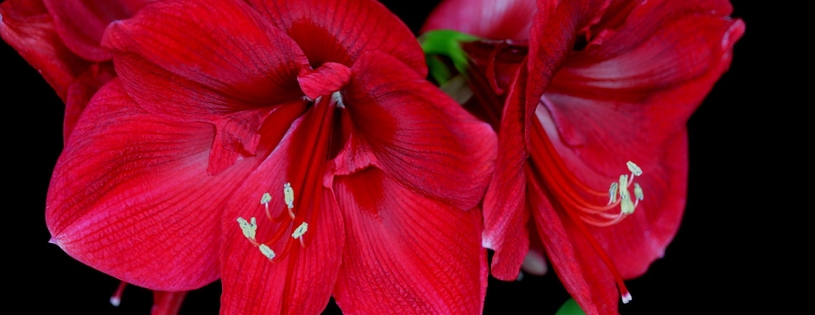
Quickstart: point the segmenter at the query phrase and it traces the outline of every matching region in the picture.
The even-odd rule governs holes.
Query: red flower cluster
[[[488,272],[502,280],[515,280],[522,266],[530,273],[544,273],[548,262],[587,314],[617,314],[617,299],[631,299],[622,280],[641,275],[672,239],[683,212],[687,180],[686,121],[730,63],[732,48],[745,29],[743,22],[731,18],[728,0],[668,1],[447,0],[429,18],[423,32],[442,28],[468,34],[446,37],[449,50],[423,46],[400,20],[376,0],[8,0],[0,5],[0,36],[41,73],[65,103],[64,148],[53,173],[46,202],[46,222],[54,243],[72,257],[121,281],[155,290],[153,314],[177,314],[186,292],[222,280],[221,314],[319,314],[332,296],[343,311],[350,314],[480,314],[485,299]],[[434,51],[449,55],[467,85],[462,106],[429,79],[425,55]],[[433,70],[446,70],[443,62],[431,64]],[[487,248],[496,251],[489,262]]]

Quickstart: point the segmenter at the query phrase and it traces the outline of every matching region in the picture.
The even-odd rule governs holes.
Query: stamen
[[[625,198],[627,197],[629,193],[627,187],[629,186],[628,181],[628,176],[626,175],[621,175],[619,181],[619,193],[621,198]]]
[[[284,200],[287,206],[288,211],[291,218],[294,219],[295,216],[292,210],[294,207],[294,191],[289,182],[288,182],[284,184]]]
[[[260,244],[258,247],[261,253],[269,259],[270,261],[273,260],[276,255],[274,251],[269,247],[265,244]]]
[[[635,205],[630,198],[630,196],[627,192],[624,196],[621,192],[621,213],[627,215],[632,214],[634,211]]]
[[[293,209],[294,207],[294,203],[293,205],[294,199],[294,192],[289,182],[288,182],[284,184],[284,200],[286,204],[289,209]]]
[[[240,216],[237,220],[244,235],[251,241],[255,241],[256,232],[257,226],[255,217],[251,217],[249,222]]]
[[[260,203],[267,206],[268,209],[268,204],[271,200],[272,198],[270,194],[270,193],[267,192],[262,195],[262,197]]]
[[[642,171],[640,167],[634,163],[630,161],[629,160],[626,164],[628,168],[632,173],[634,176],[638,176],[642,175]]]
[[[292,236],[294,239],[298,239],[302,237],[302,235],[306,233],[308,229],[308,224],[305,222],[304,222],[297,228],[296,228],[292,234]]]
[[[609,192],[609,200],[608,205],[610,205],[616,202],[616,198],[618,189],[618,184],[617,182],[613,182],[610,187]]]
[[[117,307],[120,305],[123,292],[124,289],[127,283],[123,281],[118,285],[118,286],[116,290],[112,296],[111,295],[110,301],[111,305]]]
[[[345,108],[342,97],[339,91],[335,92],[334,91],[331,95],[331,101],[334,102],[336,107],[339,108]]]
[[[635,199],[639,201],[639,200],[643,200],[644,197],[642,188],[640,186],[638,183],[634,183],[634,191]]]

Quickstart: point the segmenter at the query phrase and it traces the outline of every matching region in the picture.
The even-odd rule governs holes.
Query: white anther
[[[298,239],[302,237],[302,235],[306,233],[308,229],[308,224],[305,222],[303,222],[300,226],[295,229],[291,236],[295,239]]]
[[[615,202],[616,202],[616,198],[618,189],[618,184],[617,182],[613,182],[610,187],[609,190],[609,198],[610,198],[608,203],[609,205]]]
[[[237,220],[242,231],[245,236],[249,239],[253,241],[255,240],[256,230],[257,228],[256,221],[255,217],[251,217],[249,222],[240,216]]]
[[[641,168],[634,163],[630,161],[629,161],[626,163],[628,168],[634,176],[639,176],[643,173],[642,172]]]
[[[334,105],[338,108],[345,108],[342,97],[339,91],[338,91],[331,93],[331,101],[336,104]]]
[[[638,183],[634,183],[634,191],[635,199],[638,200],[643,200],[644,197],[642,188],[640,186]]]
[[[283,188],[284,194],[284,200],[287,206],[290,210],[294,208],[294,203],[293,205],[294,199],[294,194],[293,187],[292,189],[290,182],[289,184],[288,182],[284,184],[284,190]]]
[[[621,175],[619,181],[619,194],[621,198],[627,198],[628,192],[627,187],[628,189],[628,176],[626,175]]]
[[[261,253],[265,256],[271,261],[276,255],[274,251],[269,247],[265,244],[260,244],[258,247]]]
[[[270,193],[267,192],[263,194],[261,199],[260,202],[260,203],[264,205],[268,204],[271,200],[272,198],[270,194]]]

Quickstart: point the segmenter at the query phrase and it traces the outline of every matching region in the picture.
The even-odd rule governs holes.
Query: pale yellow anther
[[[636,200],[643,200],[644,197],[642,189],[638,183],[634,183],[634,195]]]
[[[631,214],[634,212],[635,205],[634,204],[630,198],[627,192],[624,196],[621,193],[621,212],[626,215]]]
[[[634,163],[630,161],[629,161],[626,163],[628,168],[634,176],[640,176],[642,173],[642,171],[640,167]]]
[[[308,229],[308,224],[305,222],[303,222],[300,226],[295,229],[291,236],[295,239],[298,239],[302,237],[302,235],[306,233]]]
[[[271,201],[272,197],[271,197],[270,193],[267,192],[263,194],[261,199],[260,202],[262,205],[266,205],[267,204]]]
[[[294,208],[294,203],[293,205],[294,199],[294,194],[293,187],[292,189],[290,182],[289,184],[288,182],[284,184],[284,190],[283,188],[284,194],[284,200],[289,210]]]
[[[240,216],[237,220],[244,235],[249,239],[253,241],[255,240],[256,231],[257,227],[255,217],[251,217],[249,222]]]
[[[276,255],[274,251],[269,247],[265,244],[260,244],[258,247],[261,253],[265,256],[270,260],[272,260]]]
[[[621,198],[628,198],[628,189],[627,191],[628,183],[628,176],[626,175],[621,175],[619,181],[619,193]]]
[[[609,201],[608,203],[609,205],[615,202],[616,202],[616,198],[618,189],[618,184],[617,182],[613,182],[610,187],[609,190]]]

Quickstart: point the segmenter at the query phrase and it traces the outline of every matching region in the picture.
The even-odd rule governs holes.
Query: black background
[[[792,150],[780,144],[790,141],[799,146],[811,143],[797,140],[794,132],[779,133],[780,129],[794,125],[788,118],[793,107],[779,88],[787,80],[779,72],[792,57],[781,52],[796,45],[780,39],[780,21],[793,20],[791,15],[780,17],[764,5],[748,1],[732,1],[735,10],[732,16],[746,21],[746,35],[735,45],[733,63],[688,123],[690,138],[690,177],[686,213],[678,233],[663,259],[655,261],[646,275],[626,282],[634,298],[631,303],[621,306],[621,314],[643,314],[732,313],[753,308],[765,303],[779,311],[789,305],[791,289],[769,283],[783,274],[767,262],[781,262],[784,232],[773,231],[777,218],[796,218],[812,207],[793,210],[776,201],[788,197],[774,192],[777,185],[794,186],[781,179],[801,174],[795,167]],[[61,125],[64,106],[47,84],[14,50],[2,41],[0,48],[3,82],[0,89],[5,126],[3,149],[6,173],[5,204],[5,251],[3,258],[5,269],[6,304],[19,304],[30,313],[59,310],[70,313],[93,314],[149,314],[152,296],[148,290],[129,286],[120,307],[111,307],[108,300],[119,282],[70,258],[57,247],[47,243],[50,236],[44,224],[44,205],[50,174],[62,147]],[[568,296],[552,273],[542,277],[528,277],[518,282],[490,281],[484,314],[552,314]],[[218,282],[189,294],[180,314],[217,314],[220,290]],[[383,1],[416,32],[436,2]],[[325,314],[340,313],[332,301]],[[795,238],[784,238],[786,245]]]

